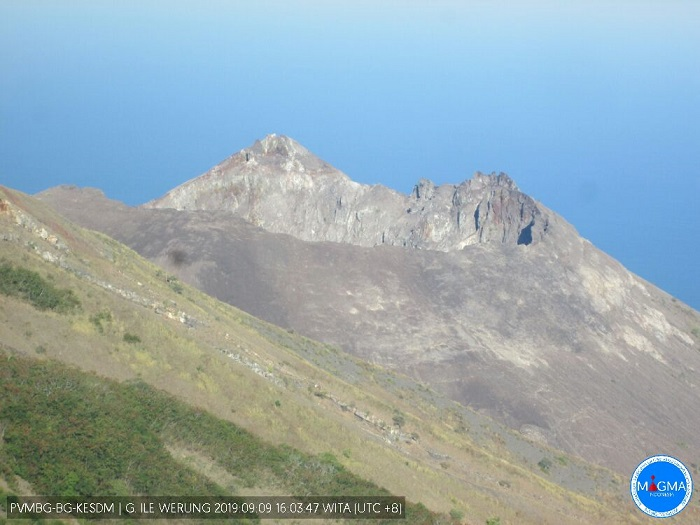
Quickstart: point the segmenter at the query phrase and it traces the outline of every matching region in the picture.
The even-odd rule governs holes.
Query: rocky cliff
[[[444,251],[459,250],[468,245],[487,242],[526,245],[540,241],[547,234],[551,214],[519,189],[506,174],[477,175],[461,184],[436,186],[429,180],[421,179],[408,196],[379,185],[369,186],[356,183],[287,136],[269,135],[249,148],[240,151],[206,173],[181,185],[160,198],[145,204],[150,208],[172,208],[182,210],[226,210],[270,232],[285,233],[306,241],[331,241],[363,246],[392,245]]]

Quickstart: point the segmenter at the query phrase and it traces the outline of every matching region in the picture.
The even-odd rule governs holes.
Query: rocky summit
[[[700,380],[700,314],[634,274],[580,236],[564,219],[520,191],[507,175],[478,175],[461,184],[436,186],[421,180],[409,196],[382,187],[358,185],[289,138],[270,136],[144,207],[130,208],[94,191],[58,187],[39,196],[76,222],[115,237],[182,280],[270,322],[343,349],[370,362],[405,373],[462,404],[489,415],[527,437],[629,475],[644,458],[661,452],[689,458],[689,451],[700,451],[700,420],[697,409]]]
[[[172,208],[180,210],[226,210],[270,232],[285,233],[306,241],[331,241],[363,246],[390,245],[445,251],[459,250],[469,245],[487,242],[526,245],[540,241],[547,233],[552,214],[521,192],[511,178],[504,174],[478,174],[461,184],[436,186],[428,179],[420,179],[409,196],[379,185],[369,186],[356,183],[290,138],[272,134],[230,157],[201,176],[189,181],[144,206],[151,208]]]

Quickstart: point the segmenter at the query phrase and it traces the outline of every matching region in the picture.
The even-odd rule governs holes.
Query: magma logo
[[[646,514],[653,517],[662,518],[674,516],[683,510],[689,502],[692,495],[692,479],[688,470],[680,461],[672,457],[663,455],[658,455],[647,458],[639,465],[632,476],[630,486],[632,498],[639,509]]]

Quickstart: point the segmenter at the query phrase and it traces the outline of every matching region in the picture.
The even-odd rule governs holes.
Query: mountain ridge
[[[542,240],[553,222],[562,222],[554,214],[520,191],[514,181],[504,173],[487,175],[477,172],[471,179],[458,184],[436,185],[428,179],[420,179],[410,194],[405,195],[381,185],[361,185],[317,157],[291,138],[273,134],[238,152],[205,173],[171,190],[163,196],[144,204],[144,208],[171,208],[185,210],[225,210],[271,232],[289,234],[306,241],[333,241],[363,246],[390,245],[445,251],[458,250],[472,244],[487,242],[526,245]]]

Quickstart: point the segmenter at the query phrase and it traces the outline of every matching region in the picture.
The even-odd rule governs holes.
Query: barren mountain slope
[[[323,468],[321,479],[336,472],[337,464],[415,502],[420,500],[433,510],[463,512],[466,523],[484,523],[488,517],[500,516],[505,523],[641,523],[620,477],[555,450],[532,443],[492,421],[450,401],[404,377],[357,360],[338,350],[267,324],[177,281],[171,273],[152,265],[110,237],[78,228],[35,199],[0,187],[0,264],[32,273],[79,301],[69,313],[39,309],[20,297],[0,293],[0,356],[4,359],[54,360],[116,379],[137,387],[142,381],[166,391],[194,407],[235,423],[274,444],[285,444],[328,459],[309,458],[310,468]],[[234,465],[255,464],[255,456],[268,456],[247,439],[252,458],[244,458],[240,448],[218,438],[209,416],[199,419],[211,432],[197,435],[196,415],[193,429],[179,435],[175,427],[147,421],[147,433],[165,445],[170,460],[235,493],[286,495],[292,482],[306,475],[318,478],[291,448],[281,454],[293,463],[273,476],[270,471],[242,471]],[[150,217],[173,232],[181,231],[191,217],[171,211],[133,210],[98,198],[99,192],[58,192],[75,198],[83,196],[82,213],[97,205],[105,221],[123,220],[125,229],[145,227],[145,238],[153,233],[144,220]],[[86,398],[80,409],[57,427],[80,440],[90,443],[79,457],[62,458],[52,439],[37,440],[53,462],[48,471],[57,472],[84,457],[99,467],[98,477],[117,473],[112,464],[93,457],[111,441],[89,442],[91,423],[84,421]],[[113,387],[96,380],[71,379],[62,374],[40,380],[27,414],[38,407],[67,408],[63,400],[91,384],[97,401],[114,403]],[[18,437],[31,421],[15,429],[15,412],[3,425],[5,441],[0,441],[0,490],[6,490],[17,461]],[[216,215],[208,214],[207,223],[230,229],[251,242],[262,232],[241,222],[218,222]],[[129,476],[137,476],[141,465],[131,464],[118,485],[129,492]],[[150,400],[144,389],[149,411],[166,405],[162,395]],[[12,368],[49,373],[50,367],[18,364]],[[25,381],[20,393],[29,395],[26,379],[4,369],[16,381]],[[18,480],[24,495],[35,490]],[[260,245],[262,257],[276,244]],[[165,408],[166,420],[181,409]],[[185,267],[181,253],[168,252]],[[37,462],[40,455],[26,452]],[[353,480],[339,473],[346,484]]]
[[[256,145],[245,162],[245,150],[206,175],[209,182],[201,187],[196,179],[174,191],[157,205],[174,202],[176,192],[191,207],[224,206],[224,212],[131,209],[93,193],[63,187],[43,193],[42,198],[82,224],[108,233],[207,292],[263,318],[324,341],[337,344],[363,358],[408,373],[466,405],[477,408],[529,436],[627,474],[645,457],[658,452],[674,453],[692,463],[700,464],[700,417],[697,412],[700,362],[699,314],[633,274],[579,236],[563,219],[518,191],[505,176],[479,176],[460,185],[435,188],[422,182],[411,197],[357,185],[305,153],[297,166],[298,153]],[[328,219],[328,213],[314,208],[322,199],[325,176],[369,199],[361,205],[374,210],[371,217],[412,209],[426,196],[425,210],[438,205],[445,213],[419,214],[438,236],[406,230],[401,218],[372,227],[371,239]],[[272,230],[287,223],[289,232],[301,238],[317,230],[309,225],[330,224],[321,238],[335,242],[307,242],[261,230],[233,215],[252,220],[240,203],[249,198],[254,193],[259,226]],[[461,214],[469,202],[479,212],[471,233],[461,237]],[[210,202],[213,179],[219,181],[220,202]],[[376,242],[381,229],[398,242]],[[455,196],[466,187],[473,197],[455,202]],[[227,180],[226,163],[240,165]],[[321,165],[321,183],[308,173]],[[273,208],[281,214],[278,223],[268,218]],[[429,247],[438,249],[410,249],[386,244]],[[521,242],[530,223],[531,242]],[[306,181],[307,198],[303,193],[297,179]],[[522,212],[507,211],[522,202]],[[251,158],[264,170],[255,171]],[[368,196],[380,191],[381,200]],[[300,215],[314,219],[298,222]]]

